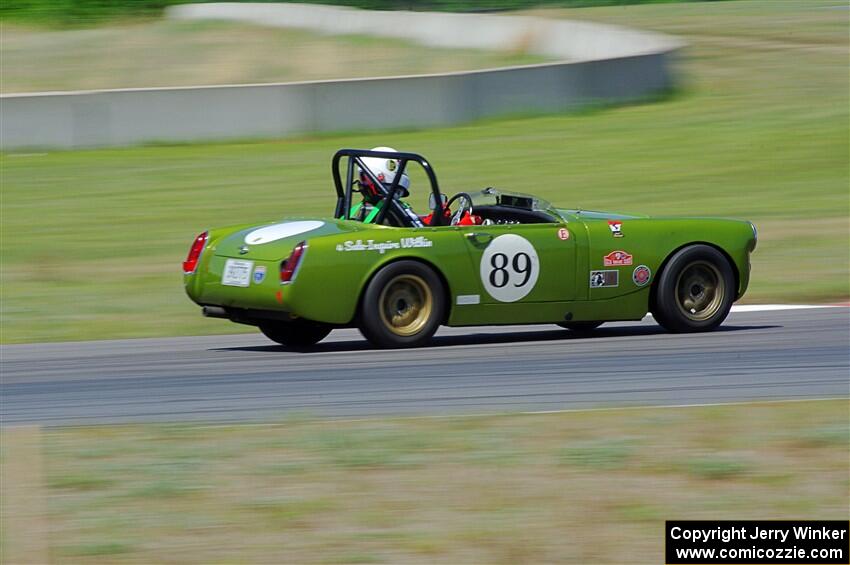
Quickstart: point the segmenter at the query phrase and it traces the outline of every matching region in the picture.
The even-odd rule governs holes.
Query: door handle
[[[465,233],[466,238],[475,244],[480,245],[484,245],[488,244],[493,240],[493,236],[490,233],[476,232]]]

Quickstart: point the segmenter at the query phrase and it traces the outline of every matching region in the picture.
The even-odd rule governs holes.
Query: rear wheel
[[[731,265],[724,255],[715,248],[704,245],[693,245],[679,251],[671,258],[658,280],[652,313],[657,322],[666,329],[673,332],[693,332],[713,330],[723,322],[728,314],[735,297],[735,278]]]
[[[428,267],[415,261],[401,261],[391,264],[379,271],[368,285],[363,296],[360,313],[360,330],[369,341],[378,346],[392,348],[420,346],[428,342],[438,328],[442,320],[445,307],[445,294],[438,276]]]
[[[330,325],[298,318],[294,320],[284,322],[280,321],[270,322],[265,322],[259,325],[259,328],[264,335],[273,341],[285,346],[294,347],[304,347],[314,345],[323,339],[331,332],[332,328]]]
[[[600,321],[582,321],[578,322],[569,322],[559,323],[558,325],[563,328],[576,332],[589,332],[601,326],[604,322]]]

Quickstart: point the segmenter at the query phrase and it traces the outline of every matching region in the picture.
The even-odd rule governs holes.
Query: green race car
[[[357,327],[371,343],[385,348],[425,345],[440,325],[465,326],[500,324],[555,324],[574,331],[590,331],[606,321],[640,320],[650,311],[658,323],[672,332],[711,331],[724,321],[733,302],[744,295],[750,276],[750,255],[758,242],[755,226],[747,221],[704,218],[655,218],[560,208],[533,196],[488,188],[474,193],[461,192],[448,198],[441,193],[433,169],[421,155],[380,148],[373,150],[339,150],[332,159],[332,171],[337,197],[334,218],[289,218],[263,224],[210,229],[196,237],[183,264],[185,288],[190,298],[202,307],[204,315],[256,326],[271,340],[294,348],[317,344],[335,328]],[[430,184],[428,215],[418,215],[406,201],[411,194],[410,170],[417,167]]]

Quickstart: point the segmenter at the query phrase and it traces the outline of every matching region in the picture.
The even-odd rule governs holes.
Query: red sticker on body
[[[651,272],[649,268],[645,265],[638,265],[633,272],[633,281],[635,285],[641,287],[646,285],[649,281],[651,276]]]
[[[604,266],[627,266],[632,265],[632,255],[622,250],[616,250],[618,251],[613,251],[604,257]]]
[[[565,228],[560,228],[557,233],[559,239],[564,240],[568,240],[570,237],[569,231]]]

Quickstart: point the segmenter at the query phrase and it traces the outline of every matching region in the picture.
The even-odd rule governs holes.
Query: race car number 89
[[[506,267],[511,263],[514,272],[521,273],[525,276],[520,282],[514,284],[514,286],[522,286],[526,285],[531,275],[531,262],[528,254],[521,252],[513,256],[513,261],[509,260],[507,255],[503,253],[496,253],[491,258],[490,284],[497,288],[501,288],[507,285],[510,280],[510,275]]]
[[[486,291],[495,299],[501,302],[514,302],[526,296],[535,286],[539,273],[539,260],[536,251],[530,242],[523,237],[513,234],[506,234],[497,237],[488,245],[482,256],[480,266],[480,276]]]

